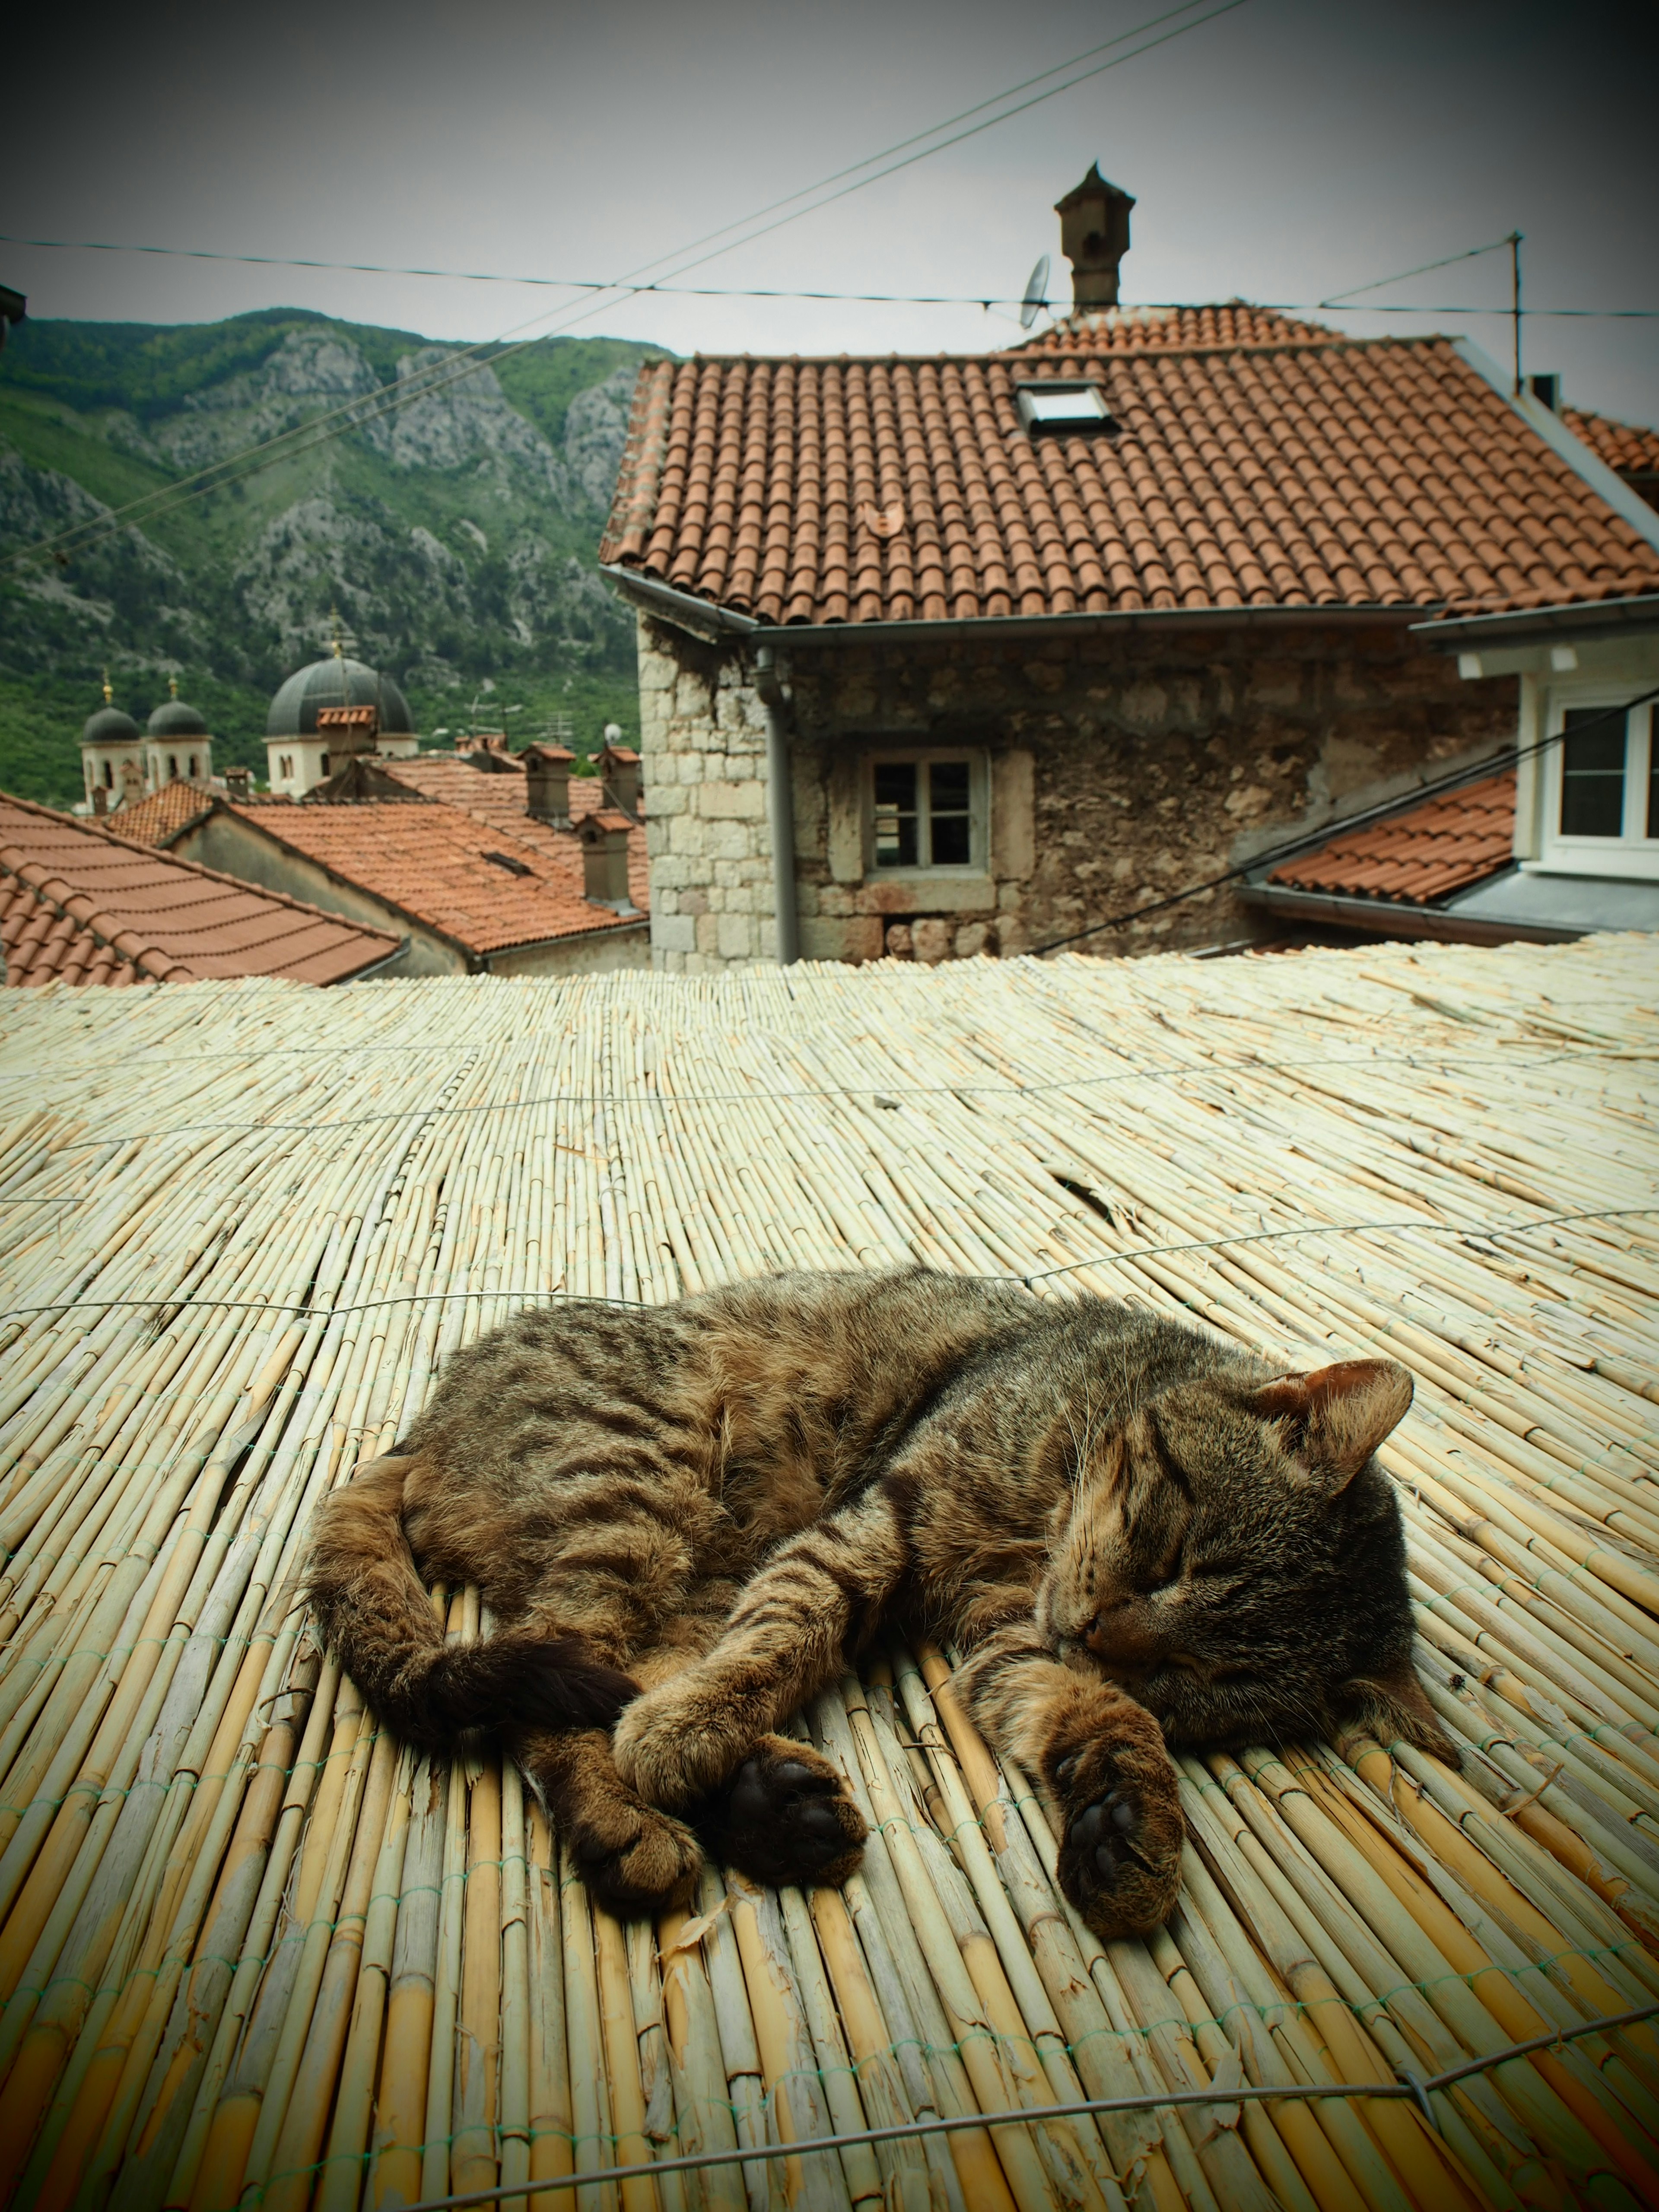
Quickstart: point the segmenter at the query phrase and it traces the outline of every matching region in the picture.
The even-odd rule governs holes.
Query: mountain
[[[80,795],[78,733],[107,666],[118,702],[143,720],[173,678],[225,744],[215,760],[242,761],[263,775],[264,707],[283,675],[327,649],[336,609],[350,651],[398,678],[423,729],[504,726],[520,743],[564,712],[583,750],[610,719],[637,732],[632,622],[597,574],[595,551],[622,451],[633,383],[652,349],[622,340],[556,338],[494,349],[465,378],[427,388],[459,348],[298,310],[268,310],[204,326],[26,321],[0,353],[0,556],[172,487],[178,495],[63,561],[44,555],[0,571],[0,787],[61,803]],[[195,471],[343,409],[342,432],[204,494],[185,495]]]

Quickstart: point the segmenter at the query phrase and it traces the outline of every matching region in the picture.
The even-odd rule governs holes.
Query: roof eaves
[[[1461,337],[1450,341],[1455,350],[1468,366],[1498,390],[1524,422],[1651,547],[1659,551],[1659,514],[1579,438],[1561,418],[1529,392],[1516,393],[1512,378],[1474,342]]]
[[[1394,605],[1336,603],[1316,606],[1273,605],[959,617],[925,620],[878,620],[830,624],[757,625],[746,634],[757,644],[791,647],[873,642],[913,643],[975,634],[1024,636],[1105,634],[1121,635],[1196,630],[1411,626],[1431,608],[1410,603]]]
[[[1483,614],[1443,616],[1413,626],[1411,635],[1444,652],[1483,641],[1492,645],[1525,644],[1534,636],[1558,638],[1588,637],[1620,629],[1659,633],[1659,592],[1598,601],[1562,602],[1541,608],[1510,609]]]
[[[1246,905],[1307,923],[1357,929],[1383,937],[1488,945],[1520,941],[1548,944],[1577,940],[1585,931],[1533,923],[1486,921],[1441,908],[1401,903],[1387,898],[1306,891],[1255,882],[1240,884],[1236,896]]]
[[[758,619],[722,608],[713,602],[684,592],[619,563],[600,563],[600,574],[626,597],[708,642],[724,643],[751,635],[763,627]]]

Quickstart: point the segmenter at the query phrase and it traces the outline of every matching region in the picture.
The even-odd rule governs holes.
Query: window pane
[[[917,770],[915,763],[878,763],[874,770],[875,865],[896,868],[917,865]]]
[[[1626,736],[1623,716],[1608,716],[1600,708],[1567,710],[1565,721],[1560,831],[1566,836],[1617,837],[1621,835],[1624,797]]]
[[[971,859],[971,821],[969,809],[970,771],[966,762],[933,763],[929,773],[929,800],[931,861],[936,866],[967,866]]]

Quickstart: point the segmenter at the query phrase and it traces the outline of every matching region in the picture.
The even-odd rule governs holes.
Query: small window
[[[330,773],[330,754],[325,750],[320,757],[320,775],[325,778]]]
[[[113,763],[106,759],[103,764],[103,782],[105,789],[112,789],[114,785]]]
[[[983,759],[969,754],[872,757],[869,762],[870,862],[876,870],[982,870],[988,845],[986,817],[987,775]]]
[[[1091,379],[1046,379],[1021,384],[1016,387],[1018,405],[1023,426],[1033,434],[1045,431],[1074,434],[1092,431],[1116,432],[1120,426],[1111,416],[1101,386]]]
[[[177,757],[170,754],[167,758],[168,781],[178,780],[179,772]]]
[[[1555,702],[1547,728],[1561,740],[1545,754],[1545,830],[1541,862],[1545,867],[1591,874],[1659,877],[1659,747],[1656,747],[1653,711],[1646,705],[1623,712],[1620,699],[1586,700],[1582,694],[1571,706]]]
[[[192,755],[189,757],[188,768],[189,775],[192,779],[196,778],[198,774],[198,757]]]

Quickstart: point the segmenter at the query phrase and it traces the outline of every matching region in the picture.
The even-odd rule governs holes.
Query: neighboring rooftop
[[[1611,507],[1447,338],[1349,340],[1232,303],[1139,322],[1133,309],[1100,310],[1024,349],[993,356],[819,360],[714,358],[644,365],[601,559],[616,568],[767,624],[848,624],[902,620],[1237,608],[1504,608],[1659,592],[1659,550]],[[1117,431],[1033,436],[1021,425],[1019,382],[1079,374],[1099,381]]]
[[[1272,884],[1423,904],[1443,898],[1511,866],[1516,795],[1516,769],[1511,766],[1361,828],[1337,835],[1317,849],[1296,856],[1271,871],[1267,879]]]
[[[5,1413],[0,1464],[11,1566],[3,1956],[23,2006],[0,2147],[17,2205],[374,2207],[501,2189],[505,2203],[606,2206],[1133,2212],[1626,2212],[1656,2203],[1653,2021],[1560,2040],[1659,1997],[1659,1426],[1652,1352],[1659,1326],[1659,1036],[1651,942],[1607,939],[1553,950],[1386,946],[1213,962],[1171,957],[799,967],[724,975],[391,981],[341,997],[252,984],[180,992],[13,994],[0,1006]],[[374,1726],[291,1594],[312,1504],[394,1443],[453,1352],[538,1300],[592,1300],[586,1323],[774,1267],[873,1267],[918,1261],[1063,1298],[1078,1289],[1124,1297],[1293,1370],[1385,1356],[1413,1368],[1416,1396],[1380,1455],[1404,1518],[1421,1676],[1462,1769],[1363,1732],[1181,1755],[1187,1881],[1165,1930],[1103,1945],[1060,1897],[1045,1783],[990,1758],[940,1650],[886,1633],[799,1721],[841,1769],[872,1826],[863,1874],[843,1892],[766,1888],[708,1869],[694,1915],[622,1924],[592,1906],[569,1849],[489,1738],[430,1762]],[[922,2134],[830,2155],[814,2139],[917,2121]],[[702,2153],[726,2164],[619,2183],[606,2168]],[[1020,2111],[1088,2097],[1142,2108],[1024,2124]],[[1429,2077],[1423,2102],[1328,2094]],[[1326,2094],[1240,2107],[1243,2083]],[[473,1633],[477,1595],[453,1589],[446,1626]],[[988,2129],[930,2135],[941,2110]]]
[[[1659,430],[1626,423],[1597,414],[1564,406],[1561,418],[1584,444],[1651,504],[1659,505]]]
[[[144,848],[106,830],[0,793],[0,887],[8,894],[4,921],[8,982],[178,981],[264,976],[320,985],[343,981],[389,958],[399,950],[397,939],[161,852]]]
[[[638,926],[638,919],[586,898],[580,843],[572,832],[547,831],[536,837],[522,812],[502,820],[433,798],[422,805],[377,800],[339,803],[221,802],[270,837],[411,918],[428,923],[470,954],[481,955],[563,937]],[[461,767],[481,789],[497,780]],[[501,780],[523,799],[522,776]],[[380,773],[420,764],[375,762]]]
[[[166,847],[180,833],[211,811],[217,794],[207,785],[180,778],[106,817],[106,825],[127,842],[154,847]]]
[[[377,763],[389,776],[415,790],[465,811],[479,822],[540,850],[561,872],[560,878],[580,889],[581,868],[572,830],[556,829],[526,812],[526,777],[522,763],[511,753],[496,753],[488,770],[472,768],[462,757],[432,755]],[[641,823],[630,823],[628,851],[630,893],[634,904],[643,912],[649,909],[649,873],[645,830]],[[568,787],[571,822],[601,811],[605,788],[599,779],[572,777]]]

